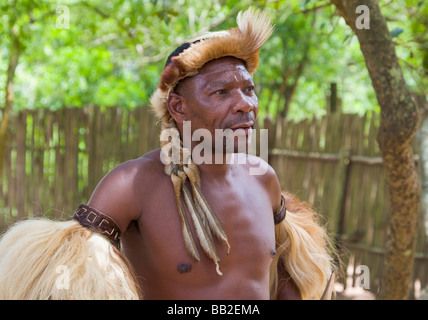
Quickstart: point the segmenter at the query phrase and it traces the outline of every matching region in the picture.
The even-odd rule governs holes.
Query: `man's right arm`
[[[140,204],[135,193],[136,192],[135,183],[138,178],[140,170],[140,160],[131,160],[119,165],[106,175],[99,183],[95,189],[88,203],[88,206],[99,211],[114,220],[122,233],[125,232],[131,222],[139,218],[141,211]]]

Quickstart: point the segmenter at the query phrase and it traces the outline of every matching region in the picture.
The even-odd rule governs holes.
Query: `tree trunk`
[[[380,297],[384,299],[408,299],[413,266],[420,197],[417,169],[415,165],[411,143],[417,130],[419,115],[411,94],[406,84],[396,55],[394,46],[384,18],[379,8],[378,1],[372,0],[363,1],[369,10],[369,29],[357,27],[356,22],[361,13],[356,13],[357,6],[362,5],[361,1],[353,0],[332,0],[340,14],[358,37],[365,60],[381,110],[381,121],[377,139],[382,156],[391,200],[391,210],[388,223],[384,274],[381,280]]]
[[[20,53],[21,47],[18,37],[11,30],[11,40],[9,61],[6,84],[5,89],[5,102],[4,106],[2,110],[2,116],[0,124],[0,181],[3,173],[4,161],[4,155],[5,149],[7,145],[7,139],[9,119],[9,114],[12,110],[14,98],[14,88],[13,90],[15,72],[17,67]]]

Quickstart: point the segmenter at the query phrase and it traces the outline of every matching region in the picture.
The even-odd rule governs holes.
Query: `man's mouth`
[[[254,122],[246,122],[248,123],[243,123],[235,125],[229,128],[236,134],[241,135],[247,135],[251,134],[254,126]]]

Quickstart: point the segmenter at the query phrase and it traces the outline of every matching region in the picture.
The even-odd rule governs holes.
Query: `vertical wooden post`
[[[273,129],[274,127],[272,121],[272,117],[269,117],[269,116],[264,119],[264,123],[263,125],[264,129],[268,130],[268,163],[271,164],[271,151],[274,147],[274,145],[275,133]]]
[[[16,162],[16,180],[17,182],[15,186],[16,188],[16,197],[17,219],[20,220],[24,219],[25,215],[25,211],[26,193],[27,189],[26,184],[26,130],[27,112],[22,110],[18,117],[17,131],[16,144],[17,153]]]
[[[333,82],[330,85],[330,113],[334,113],[338,111],[337,108],[337,83]]]

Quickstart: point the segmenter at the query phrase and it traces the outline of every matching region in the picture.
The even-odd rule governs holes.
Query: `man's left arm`
[[[297,286],[293,280],[290,276],[285,274],[285,272],[284,268],[279,265],[278,268],[278,291],[277,295],[276,300],[302,300],[302,297],[300,292]]]
[[[276,299],[279,300],[301,300],[302,298],[301,294],[297,286],[289,274],[287,273],[285,268],[282,263],[278,263],[277,269],[278,281],[278,285]],[[269,194],[272,206],[272,215],[280,209],[283,204],[281,197],[281,187],[276,173],[273,168],[269,165],[267,165],[268,169],[264,175],[261,178]],[[277,245],[278,243],[277,234],[275,234],[275,239]]]

